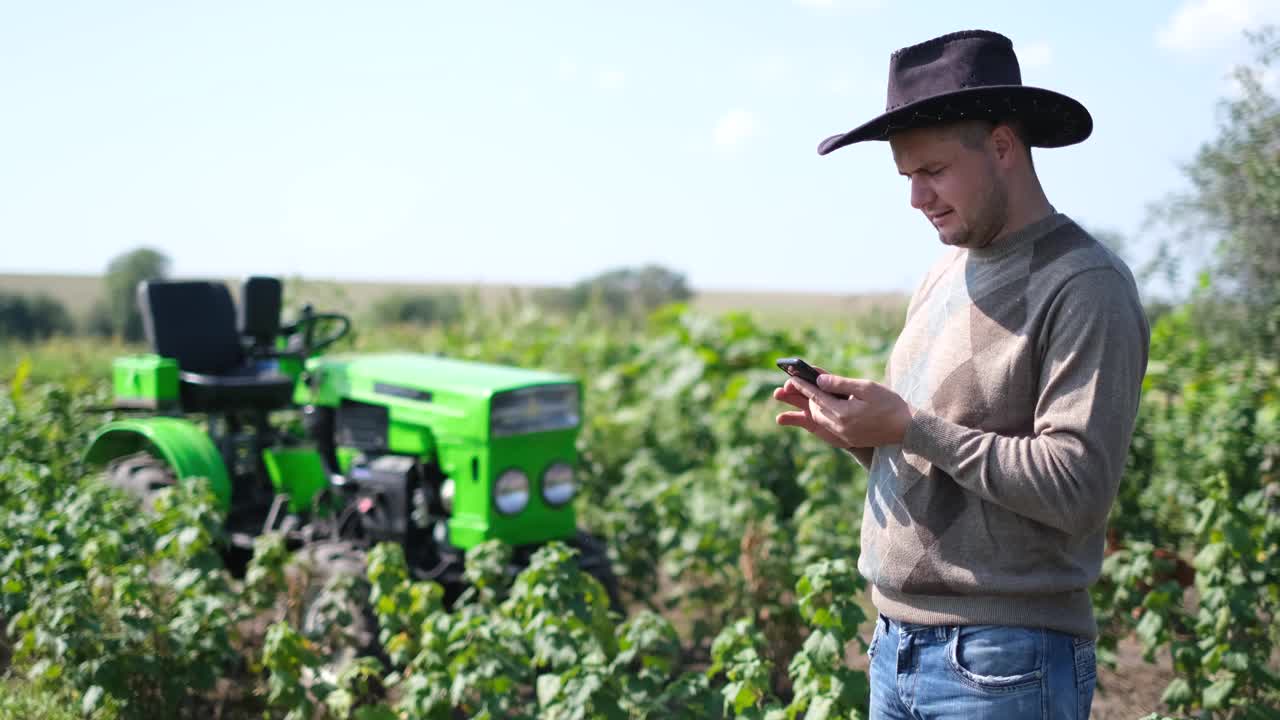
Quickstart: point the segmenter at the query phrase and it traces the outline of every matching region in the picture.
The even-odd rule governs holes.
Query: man
[[[1052,91],[1024,86],[1011,41],[995,32],[950,33],[892,54],[886,113],[820,145],[819,154],[864,140],[887,140],[899,171],[908,181],[911,205],[923,213],[951,251],[928,272],[910,301],[904,327],[889,358],[885,384],[822,373],[816,385],[793,377],[773,395],[797,409],[778,415],[778,424],[803,428],[836,447],[848,448],[869,471],[858,569],[868,580],[879,615],[870,648],[872,718],[1086,718],[1094,691],[1096,627],[1088,589],[1100,574],[1106,521],[1125,463],[1147,361],[1149,330],[1130,271],[1117,257],[1049,203],[1034,171],[1029,147],[1059,147],[1083,141],[1092,131],[1092,119],[1081,103]]]

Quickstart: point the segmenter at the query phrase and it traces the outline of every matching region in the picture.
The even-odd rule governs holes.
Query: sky
[[[1078,98],[1092,113],[1095,132],[1080,146],[1034,151],[1037,171],[1053,205],[1090,229],[1122,234],[1138,264],[1160,237],[1147,227],[1153,203],[1187,187],[1183,167],[1218,130],[1218,102],[1232,93],[1231,69],[1252,57],[1241,30],[1280,22],[1280,0],[892,2],[888,0],[402,1],[39,2],[0,0],[0,272],[100,273],[114,256],[142,245],[162,250],[180,277],[234,277],[259,274],[409,282],[563,284],[615,267],[657,263],[682,273],[696,290],[908,292],[943,249],[926,219],[909,205],[908,190],[883,142],[861,143],[818,157],[817,143],[883,111],[890,52],[962,28],[992,29],[1012,38],[1025,82]]]

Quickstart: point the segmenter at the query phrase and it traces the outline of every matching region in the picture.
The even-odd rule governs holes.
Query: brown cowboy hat
[[[817,147],[820,156],[850,144],[868,140],[887,140],[891,132],[964,119],[1020,119],[1025,129],[1027,142],[1034,147],[1060,147],[1084,141],[1092,132],[1092,117],[1083,105],[1070,97],[1045,89],[1023,85],[1018,61],[1010,39],[993,31],[973,30],[948,34],[895,51],[890,59],[886,112],[848,132],[827,138]]]

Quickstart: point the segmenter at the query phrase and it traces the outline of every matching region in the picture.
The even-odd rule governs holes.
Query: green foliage
[[[104,702],[101,693],[85,697],[83,703],[64,690],[58,691],[39,689],[32,685],[14,680],[6,681],[0,680],[0,720],[29,720],[36,718],[43,720],[80,720],[87,717],[96,720],[112,720],[118,717],[117,712],[109,702]]]
[[[367,572],[371,588],[369,600],[379,621],[379,639],[393,667],[404,668],[422,651],[420,633],[423,623],[442,610],[443,589],[435,583],[408,582],[409,572],[401,546],[382,542],[369,555]]]
[[[279,533],[266,533],[254,539],[253,557],[247,567],[243,587],[245,600],[253,607],[264,610],[274,607],[279,596],[287,591],[286,565],[290,556],[283,536]]]
[[[844,663],[844,648],[853,641],[863,644],[856,631],[867,618],[855,598],[866,583],[844,558],[820,561],[808,567],[798,586],[800,611],[805,620],[813,629],[800,653],[795,656],[790,669],[792,677],[796,679],[795,698],[787,710],[788,718],[804,717],[808,720],[825,720],[829,718],[866,718],[869,682],[865,673],[853,670]]]
[[[727,682],[721,691],[723,699],[723,711],[726,717],[765,718],[771,720],[781,717],[782,709],[772,690],[771,681],[772,665],[766,656],[764,639],[749,618],[742,618],[727,626],[718,634],[712,646],[712,664],[707,673],[711,676],[723,674]]]
[[[318,674],[321,658],[308,640],[288,624],[282,622],[273,624],[268,630],[263,649],[263,664],[270,674],[267,700],[272,707],[285,710],[287,720],[302,720],[311,716],[317,703],[307,690]]]
[[[153,713],[170,716],[197,711],[197,697],[227,674],[238,656],[232,644],[235,600],[215,549],[223,523],[205,483],[191,481],[159,495],[153,516],[139,514],[137,503],[91,478],[72,480],[83,476],[77,459],[87,437],[89,415],[83,411],[83,401],[53,387],[29,394],[12,389],[0,406],[0,521],[7,529],[0,541],[0,615],[6,619],[5,635],[12,646],[12,671],[26,677],[35,690],[61,693],[70,688],[81,694],[84,708],[115,707],[124,718]]]
[[[1094,597],[1105,629],[1103,650],[1129,630],[1136,633],[1150,662],[1160,648],[1168,651],[1176,678],[1164,692],[1164,701],[1175,710],[1203,709],[1225,717],[1246,716],[1251,708],[1280,706],[1280,677],[1272,656],[1280,643],[1280,466],[1280,371],[1275,360],[1245,353],[1217,338],[1199,337],[1190,307],[1165,316],[1153,329],[1152,363],[1145,381],[1141,423],[1130,454],[1128,472],[1113,517],[1111,547]]]

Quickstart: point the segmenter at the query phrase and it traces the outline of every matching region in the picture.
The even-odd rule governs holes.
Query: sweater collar
[[[1050,214],[1009,234],[997,242],[982,248],[974,248],[966,250],[973,259],[984,262],[996,260],[1006,256],[1028,241],[1032,241],[1047,234],[1068,222],[1069,218],[1063,214],[1051,209]]]

